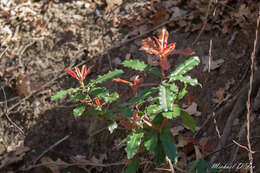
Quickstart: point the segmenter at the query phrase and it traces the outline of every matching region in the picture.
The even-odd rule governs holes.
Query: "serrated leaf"
[[[192,132],[196,132],[195,131],[196,124],[194,118],[186,112],[184,111],[182,111],[181,114],[182,121],[185,126],[192,130]]]
[[[136,156],[127,167],[126,169],[126,173],[136,173],[137,172],[139,167],[140,159],[138,156]]]
[[[145,99],[149,99],[147,98],[151,97],[151,95],[158,91],[158,88],[156,87],[154,87],[148,90],[138,90],[137,95],[137,96],[133,98],[128,102],[131,104],[135,104],[139,105],[145,102]]]
[[[68,91],[66,90],[60,90],[62,91],[58,91],[54,96],[51,96],[51,100],[55,100],[64,98],[68,93]]]
[[[114,130],[118,127],[118,125],[115,121],[113,122],[110,124],[109,123],[108,129],[111,134],[112,134]]]
[[[172,92],[177,93],[178,93],[179,89],[177,85],[173,84],[171,84],[170,89]]]
[[[190,58],[189,59],[184,61],[184,62],[177,66],[177,68],[171,73],[169,77],[170,79],[170,81],[172,77],[179,76],[184,74],[192,69],[197,65],[201,62],[200,61],[199,57],[195,56],[194,56]]]
[[[178,95],[178,100],[180,100],[187,94],[186,85],[187,87],[186,83],[185,86],[180,92]]]
[[[119,99],[119,97],[118,93],[114,92],[114,93],[107,95],[109,96],[104,97],[104,100],[108,103],[110,103],[118,99]]]
[[[161,70],[159,68],[155,67],[149,67],[144,70],[148,73],[150,73],[160,78],[161,78],[162,74],[161,75]]]
[[[158,105],[150,105],[146,108],[146,112],[149,116],[149,114],[159,114],[162,110],[162,108]]]
[[[79,93],[75,95],[75,96],[71,99],[75,101],[86,100],[88,102],[86,99],[87,99],[85,94],[81,93]]]
[[[176,117],[180,115],[181,114],[181,110],[179,106],[174,106],[171,111],[172,112],[163,112],[162,115],[166,118],[171,119]]]
[[[144,71],[146,67],[147,68],[149,66],[142,61],[138,60],[126,60],[121,64],[125,67],[132,68],[132,69],[140,71]]]
[[[107,96],[109,94],[107,89],[103,87],[96,87],[92,89],[89,91],[90,96],[91,95],[99,98]]]
[[[159,90],[159,100],[161,108],[166,112],[169,112],[167,111],[171,110],[173,103],[176,97],[175,93],[172,92],[170,88],[171,88],[171,84],[165,83],[164,83],[160,85]]]
[[[173,137],[170,130],[169,129],[165,129],[165,131],[164,129],[160,135],[160,140],[162,143],[163,149],[166,154],[170,160],[171,159],[174,163],[175,164],[176,164],[178,160],[178,155],[177,150],[174,143],[173,142]]]
[[[201,87],[202,87],[200,83],[199,83],[197,79],[194,79],[189,76],[185,76],[179,75],[180,76],[175,76],[170,79],[170,81],[174,81],[178,80],[186,84],[186,83],[192,85],[192,86],[199,85]]]
[[[78,88],[68,88],[70,89],[58,91],[54,96],[51,96],[51,100],[55,100],[64,98],[67,94],[72,94],[70,93],[76,92],[80,89]]]
[[[97,83],[102,83],[110,79],[115,78],[124,73],[122,72],[124,71],[120,70],[116,69],[116,70],[108,72],[107,74],[101,76],[97,76],[99,77],[95,80],[90,81],[93,83],[99,84]]]
[[[127,154],[127,158],[129,159],[131,158],[136,154],[141,143],[141,140],[144,134],[145,133],[134,133],[130,134],[130,139],[127,144],[127,148],[126,146],[125,150]]]
[[[85,104],[80,104],[75,108],[73,109],[73,113],[75,117],[81,116],[85,110]]]

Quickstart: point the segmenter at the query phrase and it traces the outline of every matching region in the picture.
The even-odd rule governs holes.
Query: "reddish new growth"
[[[89,73],[93,66],[88,67],[88,69],[86,69],[86,65],[83,65],[81,69],[81,72],[78,67],[75,67],[75,71],[74,73],[71,69],[67,68],[66,69],[66,70],[71,76],[79,81],[81,87],[84,87],[84,85],[83,81],[86,77],[88,73]]]
[[[168,36],[168,32],[164,27],[159,38],[158,40],[155,36],[154,38],[156,41],[157,45],[155,43],[150,37],[142,41],[142,45],[141,50],[143,50],[150,54],[154,54],[160,58],[160,61],[158,62],[156,61],[152,63],[156,64],[160,64],[161,69],[163,77],[164,79],[165,77],[164,71],[169,69],[170,68],[170,64],[167,58],[167,56],[173,52],[175,48],[175,44],[177,43],[172,43],[168,45],[167,46]],[[158,45],[158,47],[156,46]]]
[[[139,85],[141,82],[140,78],[139,80],[139,75],[137,75],[134,80],[133,83],[125,80],[123,80],[119,78],[116,78],[112,80],[116,82],[121,82],[126,84],[130,86],[133,92],[134,96],[138,95],[137,94],[137,89]]]

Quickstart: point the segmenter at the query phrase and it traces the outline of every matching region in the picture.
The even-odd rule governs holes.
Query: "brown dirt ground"
[[[77,86],[77,82],[63,72],[68,66],[84,62],[88,65],[94,64],[95,68],[87,78],[92,79],[110,70],[109,57],[112,63],[112,69],[117,67],[113,60],[118,57],[123,61],[126,54],[131,53],[131,58],[147,61],[147,55],[142,51],[138,51],[141,41],[145,36],[130,43],[111,50],[107,53],[94,59],[90,56],[96,52],[102,54],[104,47],[94,50],[99,44],[93,41],[102,40],[102,27],[106,36],[103,36],[105,47],[120,41],[124,36],[125,29],[110,29],[111,21],[99,18],[94,12],[72,7],[72,2],[67,3],[54,3],[43,18],[49,23],[39,38],[34,31],[36,26],[30,26],[27,21],[20,19],[15,23],[7,22],[14,32],[19,25],[17,40],[9,41],[8,55],[3,55],[0,60],[1,84],[4,89],[8,101],[6,106],[4,94],[0,91],[0,107],[2,112],[19,102],[20,104],[8,114],[11,120],[24,131],[24,135],[10,122],[4,114],[0,118],[0,137],[2,141],[0,145],[2,157],[8,151],[22,143],[31,149],[21,161],[5,168],[4,171],[16,171],[24,165],[28,166],[44,151],[66,135],[70,135],[70,137],[45,154],[44,157],[48,157],[53,160],[60,159],[66,162],[70,161],[71,157],[78,155],[83,156],[93,161],[98,160],[105,164],[118,162],[125,157],[124,149],[115,147],[118,142],[126,136],[126,132],[120,129],[111,135],[105,129],[94,135],[94,140],[89,141],[90,135],[107,126],[107,122],[90,117],[82,117],[75,119],[72,114],[73,105],[65,99],[57,102],[51,101],[50,96],[54,95],[58,90]],[[222,34],[216,30],[203,33],[196,44],[190,44],[199,36],[197,32],[186,32],[168,27],[170,34],[170,42],[175,41],[178,49],[189,47],[196,51],[196,55],[201,59],[208,55],[209,51],[210,40],[213,40],[212,54],[213,60],[223,59],[224,63],[218,68],[209,72],[203,72],[204,65],[202,63],[191,72],[191,76],[198,78],[203,87],[190,87],[189,92],[196,100],[201,116],[195,118],[199,128],[211,114],[225,105],[229,101],[226,101],[216,109],[217,104],[211,100],[216,97],[216,91],[224,87],[230,81],[234,81],[226,92],[231,95],[230,100],[249,79],[249,64],[254,38],[254,27],[244,31],[237,28],[237,34],[232,44],[228,45],[233,34]],[[125,168],[124,164],[106,167],[92,166],[86,166],[85,169],[75,166],[64,168],[61,172],[95,172],[119,173]],[[216,147],[218,139],[213,121],[211,118],[197,138],[208,137],[210,146]],[[244,114],[233,127],[232,136],[236,137],[243,123],[246,119]],[[224,127],[224,123],[230,113],[217,117],[217,123],[221,133]],[[107,83],[106,85],[117,90],[121,93],[129,92],[128,88],[115,84]],[[173,55],[169,58],[173,66],[183,61],[186,57]],[[23,98],[42,86],[53,79],[57,79],[27,99]],[[252,124],[252,134],[259,134],[259,128],[256,128],[260,121],[258,117]],[[51,172],[47,168],[42,166],[23,172]],[[238,160],[247,161],[247,152],[241,149]],[[153,165],[148,163],[148,168],[141,167],[149,172],[155,172]],[[253,143],[253,149],[257,150],[258,137]],[[14,88],[14,84],[20,79],[24,82]],[[22,54],[18,49],[29,45]],[[125,77],[131,77],[134,72],[128,71]],[[224,156],[228,159],[233,154],[227,152]],[[29,86],[23,81],[30,81],[30,89],[25,88]],[[2,45],[0,49],[2,53],[6,47]],[[90,126],[94,121],[98,126]],[[255,158],[259,158],[259,153],[255,153]],[[21,74],[27,77],[21,79]],[[241,57],[235,58],[242,53]],[[155,32],[150,34],[154,36]]]

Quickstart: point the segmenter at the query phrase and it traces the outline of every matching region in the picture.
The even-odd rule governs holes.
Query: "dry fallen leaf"
[[[223,88],[219,88],[216,92],[216,96],[219,104],[220,103],[223,101],[223,100],[225,96],[225,89]]]
[[[171,133],[172,131],[173,136],[175,136],[179,135],[179,132],[184,130],[185,128],[182,126],[179,126],[171,128]]]
[[[52,172],[53,173],[60,173],[60,170],[68,167],[68,164],[60,159],[58,159],[55,161],[54,161],[49,157],[44,157],[40,160],[42,164],[46,164],[45,167],[49,168]],[[53,163],[54,164],[49,164],[49,163]]]
[[[181,135],[178,135],[178,144],[175,146],[179,147],[183,147],[185,146],[189,143],[189,139],[188,138]]]
[[[168,20],[169,20],[170,15],[169,14],[166,10],[158,10],[155,15],[152,16],[149,20],[149,22],[153,24],[153,25],[157,25],[162,23]]]
[[[29,151],[30,149],[30,148],[25,146],[21,146],[12,151],[3,155],[2,157],[1,155],[1,162],[0,169],[4,168],[5,167],[14,163],[16,163],[21,160],[22,160],[25,155],[25,153]]]
[[[197,103],[193,102],[188,108],[184,109],[184,111],[191,115],[200,116],[201,114],[202,113],[198,111],[197,108],[198,107]]]
[[[220,59],[216,60],[211,60],[210,65],[210,70],[214,70],[218,68],[224,63],[224,59]],[[204,67],[203,72],[207,71],[209,67],[209,56],[205,56],[203,57],[202,58],[202,62],[205,66]]]

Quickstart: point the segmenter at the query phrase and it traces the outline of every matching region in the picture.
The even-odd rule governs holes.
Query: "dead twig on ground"
[[[48,152],[61,143],[70,137],[70,135],[68,135],[64,137],[51,146],[47,149],[41,154],[33,161],[33,165],[35,165],[39,160],[40,159]]]
[[[63,163],[51,162],[41,163],[43,164],[32,165],[26,168],[21,168],[20,171],[28,171],[34,168],[40,167],[42,166],[46,166],[53,165],[66,167],[77,166],[85,166],[90,165],[88,166],[104,167],[118,166],[126,164],[124,162],[124,161],[113,163],[108,164],[96,163],[91,162],[86,160],[87,161],[82,162],[72,163]]]
[[[250,165],[250,173],[253,173],[253,154],[252,156],[253,152],[251,147],[250,136],[250,125],[251,107],[251,95],[253,82],[254,74],[254,62],[255,58],[256,46],[258,39],[258,30],[260,19],[260,9],[259,12],[257,22],[255,34],[256,34],[254,42],[254,47],[251,56],[251,69],[250,82],[248,95],[247,102],[247,141],[248,147],[247,145],[248,152],[248,156],[251,167]]]
[[[175,173],[173,165],[170,159],[166,156],[166,159],[170,166],[170,169],[171,173]]]
[[[12,120],[9,116],[8,107],[7,103],[7,99],[5,91],[3,87],[1,86],[2,91],[4,96],[5,102],[5,110],[3,112],[5,113],[3,113],[11,124],[15,126],[19,131],[23,136],[24,134],[24,133],[22,129],[14,122]]]
[[[210,8],[212,1],[212,0],[209,1],[207,12],[206,15],[203,25],[203,26],[200,31],[198,35],[194,41],[193,41],[192,45],[194,45],[198,40],[205,29],[206,25],[207,25],[208,19]]]

